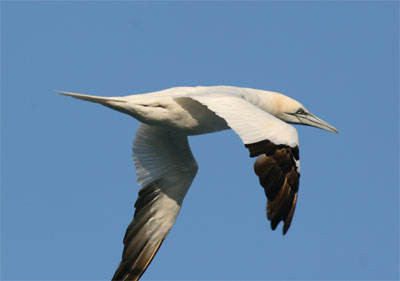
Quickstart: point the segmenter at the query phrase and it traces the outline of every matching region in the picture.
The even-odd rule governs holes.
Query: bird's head
[[[333,132],[338,133],[338,130],[334,127],[321,119],[310,113],[302,104],[291,98],[281,94],[274,93],[274,101],[275,105],[273,114],[278,118],[286,122],[296,124],[306,125],[316,127],[325,130]]]

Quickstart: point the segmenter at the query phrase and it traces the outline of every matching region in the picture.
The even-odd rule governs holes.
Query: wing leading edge
[[[280,221],[284,221],[283,234],[286,234],[290,226],[296,206],[298,192],[300,173],[300,167],[298,143],[298,135],[296,129],[292,126],[282,121],[245,100],[239,97],[234,96],[228,97],[191,95],[190,97],[206,106],[217,115],[225,119],[230,128],[236,132],[250,152],[250,157],[258,156],[254,166],[255,172],[259,178],[260,183],[264,190],[267,197],[267,217],[271,222],[271,228],[275,230]]]

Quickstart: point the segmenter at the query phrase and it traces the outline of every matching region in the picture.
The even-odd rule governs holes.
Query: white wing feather
[[[292,126],[284,122],[270,114],[262,110],[253,104],[242,98],[232,95],[231,96],[214,94],[211,93],[206,95],[200,95],[194,94],[188,96],[208,107],[208,108],[219,116],[225,119],[228,124],[240,137],[245,145],[258,142],[266,139],[276,144],[282,144],[294,147],[298,145],[298,137],[297,130]]]
[[[135,204],[135,215],[126,232],[124,240],[124,249],[121,262],[112,280],[138,280],[150,263],[175,221],[180,209],[183,199],[197,172],[197,163],[193,157],[188,143],[187,136],[169,132],[162,128],[141,124],[137,132],[133,147],[134,161],[136,166],[137,182],[144,187],[139,191],[139,196]]]

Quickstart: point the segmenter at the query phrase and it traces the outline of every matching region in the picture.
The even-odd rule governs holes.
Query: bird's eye
[[[301,108],[299,108],[296,112],[295,114],[303,114],[306,112]]]

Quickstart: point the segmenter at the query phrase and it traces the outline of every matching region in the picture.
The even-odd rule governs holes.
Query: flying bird
[[[198,170],[198,166],[189,147],[188,136],[211,133],[231,129],[239,136],[252,157],[257,157],[253,167],[267,198],[267,216],[273,230],[283,221],[283,235],[288,231],[294,214],[298,193],[300,170],[298,135],[296,129],[287,123],[307,125],[338,133],[335,128],[312,114],[301,104],[293,99],[279,93],[255,89],[225,86],[200,87],[177,87],[155,92],[121,97],[102,97],[65,92],[58,93],[87,101],[101,104],[112,109],[128,114],[141,122],[133,143],[133,159],[136,169],[137,183],[141,186],[135,206],[134,216],[126,231],[123,241],[124,245],[122,260],[114,275],[112,280],[139,280],[149,265],[173,225],[181,207],[184,198]]]

